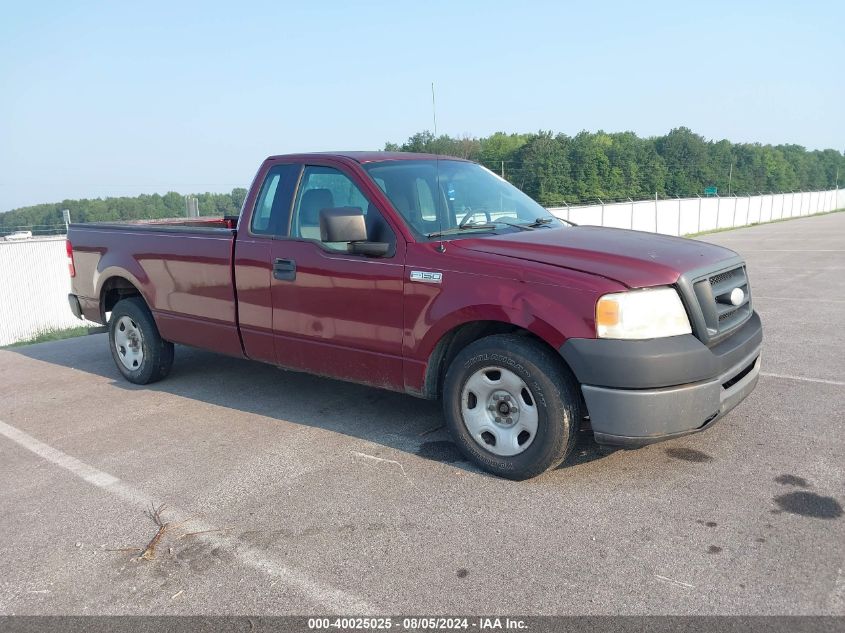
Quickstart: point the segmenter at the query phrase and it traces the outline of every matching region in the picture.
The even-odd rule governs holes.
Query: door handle
[[[275,279],[290,281],[295,280],[296,276],[296,265],[294,260],[288,259],[277,259],[274,260],[273,269],[273,275]]]

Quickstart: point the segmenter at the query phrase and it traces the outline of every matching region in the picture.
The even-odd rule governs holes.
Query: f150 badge
[[[442,273],[436,272],[412,270],[410,274],[410,280],[428,283],[440,284],[442,281]]]

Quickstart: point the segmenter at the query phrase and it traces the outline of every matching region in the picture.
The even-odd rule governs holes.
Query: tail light
[[[66,240],[66,249],[68,261],[68,266],[70,277],[74,278],[76,274],[74,259],[73,254],[73,248],[72,244],[70,240]]]

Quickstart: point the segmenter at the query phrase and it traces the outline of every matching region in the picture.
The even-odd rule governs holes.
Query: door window
[[[359,208],[364,216],[369,240],[395,242],[392,231],[386,223],[378,210],[370,202],[354,182],[344,173],[334,168],[319,166],[308,166],[304,170],[294,206],[290,231],[290,236],[318,241],[326,247],[335,250],[346,251],[349,245],[345,242],[323,242],[321,238],[320,219],[320,210],[347,207]],[[383,239],[389,233],[389,239]]]
[[[253,234],[266,235],[280,235],[284,233],[290,210],[290,205],[296,178],[300,167],[291,163],[273,166],[268,172],[262,185],[251,219],[250,229]]]

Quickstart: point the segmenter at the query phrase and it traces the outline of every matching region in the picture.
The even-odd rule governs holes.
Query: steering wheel
[[[476,210],[470,209],[463,217],[459,225],[465,225],[472,217],[478,213],[483,213],[485,216],[487,224],[491,222],[491,216],[489,211],[485,210]]]

